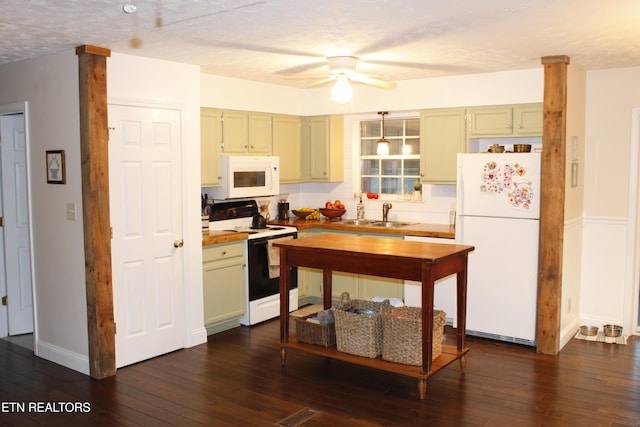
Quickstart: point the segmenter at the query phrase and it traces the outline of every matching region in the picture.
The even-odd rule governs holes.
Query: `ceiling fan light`
[[[351,99],[352,93],[352,88],[349,79],[344,75],[337,76],[337,80],[332,90],[332,101],[342,104],[347,102]]]

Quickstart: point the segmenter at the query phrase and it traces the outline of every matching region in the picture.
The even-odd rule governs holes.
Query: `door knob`
[[[179,248],[183,247],[184,243],[185,242],[181,239],[177,240],[175,240],[173,244],[175,248]]]

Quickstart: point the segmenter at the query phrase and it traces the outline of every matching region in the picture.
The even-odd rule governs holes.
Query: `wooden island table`
[[[465,354],[469,351],[465,346],[466,324],[467,271],[467,254],[474,250],[474,246],[430,243],[348,235],[322,234],[316,236],[273,243],[280,249],[280,324],[281,364],[285,366],[287,349],[291,348],[360,365],[417,378],[420,398],[425,399],[428,377],[458,359],[463,373],[466,368]],[[291,268],[300,266],[321,269],[323,273],[323,305],[326,310],[332,306],[332,271],[338,271],[422,282],[422,366],[413,366],[390,362],[377,358],[366,358],[337,351],[336,346],[327,348],[315,345],[299,343],[289,336],[289,293]],[[457,346],[443,345],[441,355],[432,362],[433,310],[435,281],[452,274],[457,274]]]

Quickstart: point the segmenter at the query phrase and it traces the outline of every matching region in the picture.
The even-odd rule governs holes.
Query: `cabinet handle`
[[[510,124],[506,126],[507,129],[511,129],[512,127],[512,125]]]
[[[227,251],[222,251],[221,256],[226,256],[227,255]]]
[[[522,129],[523,127],[523,125],[521,124],[517,126],[518,129]]]

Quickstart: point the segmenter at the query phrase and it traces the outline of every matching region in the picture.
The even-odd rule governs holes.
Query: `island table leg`
[[[420,399],[423,400],[426,398],[427,386],[427,380],[425,379],[419,379],[418,382],[418,387]]]
[[[280,248],[280,277],[279,281],[280,301],[280,333],[281,343],[288,343],[289,339],[289,296],[290,282],[291,268],[287,263],[287,253],[286,248]],[[283,345],[281,348],[281,366],[285,366],[286,360],[286,349]]]

